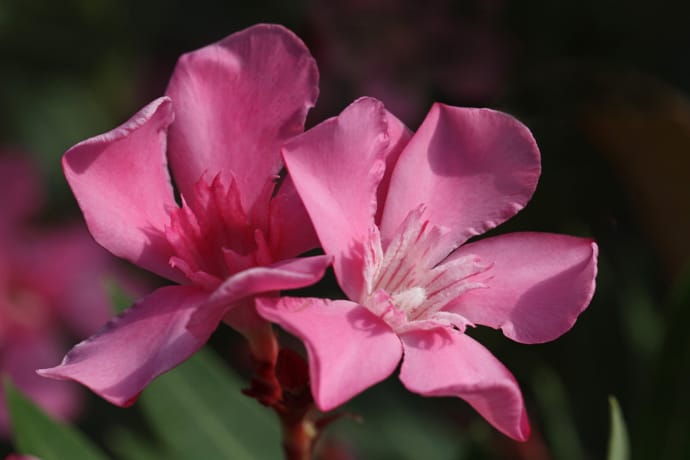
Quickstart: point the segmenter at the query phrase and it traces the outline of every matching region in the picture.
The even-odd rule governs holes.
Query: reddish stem
[[[262,404],[273,409],[280,419],[283,439],[283,448],[287,460],[309,460],[312,455],[313,447],[319,432],[319,424],[314,421],[314,406],[309,385],[308,366],[304,359],[296,353],[288,349],[280,349],[277,355],[277,359],[266,359],[267,356],[259,357],[252,353],[256,369],[255,377],[251,380],[251,387],[243,391],[247,395],[256,399]]]
[[[296,420],[288,414],[279,414],[282,428],[283,440],[283,447],[285,454],[287,460],[310,460],[314,442],[318,434],[315,425],[306,417]]]

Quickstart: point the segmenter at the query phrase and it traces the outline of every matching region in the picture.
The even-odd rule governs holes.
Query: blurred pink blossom
[[[82,225],[67,225],[39,228],[29,222],[41,207],[41,184],[36,172],[25,158],[16,154],[3,154],[0,158],[0,285],[0,372],[9,376],[21,391],[54,416],[65,418],[75,415],[79,407],[79,387],[65,382],[48,381],[36,375],[35,369],[51,364],[66,351],[65,343],[72,337],[92,334],[108,319],[110,310],[104,286],[106,278],[112,275],[110,258],[94,241]],[[7,434],[8,418],[5,407],[4,397],[0,397],[0,434]]]
[[[349,300],[286,297],[256,300],[259,313],[303,339],[308,353],[312,391],[319,409],[330,410],[390,375],[402,360],[400,379],[409,390],[427,396],[456,396],[464,399],[501,432],[517,440],[527,440],[530,430],[520,389],[513,375],[486,349],[465,332],[468,326],[483,325],[501,329],[507,337],[526,344],[551,341],[570,329],[593,295],[595,285],[597,245],[589,239],[546,233],[512,233],[467,243],[468,239],[501,224],[522,209],[533,194],[540,172],[540,155],[529,129],[507,114],[486,109],[465,109],[435,103],[417,132],[413,134],[377,100],[364,97],[339,114],[287,143],[283,150],[285,164],[306,207],[326,254],[334,255],[334,273]]]
[[[122,126],[72,147],[63,157],[63,168],[93,236],[107,250],[180,285],[163,287],[146,296],[94,336],[75,346],[57,367],[40,371],[43,376],[78,381],[115,405],[128,406],[151,380],[185,360],[203,345],[222,320],[249,337],[254,353],[269,361],[275,360],[274,342],[255,339],[271,327],[254,312],[253,295],[310,285],[320,279],[331,260],[328,256],[297,258],[300,254],[319,245],[312,226],[290,179],[280,180],[280,147],[287,139],[302,132],[307,112],[318,95],[318,70],[307,48],[292,32],[278,25],[258,25],[234,34],[221,41],[180,57],[166,92],[166,96],[153,101]],[[177,205],[167,167],[169,163],[182,205]]]

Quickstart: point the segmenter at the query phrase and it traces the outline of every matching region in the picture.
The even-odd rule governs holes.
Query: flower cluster
[[[527,344],[553,340],[570,329],[593,295],[598,246],[589,239],[543,233],[516,233],[468,241],[505,221],[525,206],[535,189],[540,172],[539,150],[529,130],[510,115],[487,109],[471,109],[435,104],[414,134],[376,99],[360,98],[338,115],[303,133],[306,114],[317,98],[318,70],[307,48],[293,33],[277,25],[257,25],[180,58],[164,97],[152,102],[121,127],[73,146],[63,157],[64,170],[94,238],[109,251],[178,284],[155,290],[68,353],[60,366],[39,371],[44,376],[79,381],[115,405],[130,405],[152,379],[183,361],[201,347],[222,321],[247,336],[254,358],[270,366],[276,364],[277,348],[270,324],[278,324],[304,341],[308,353],[309,381],[316,406],[328,411],[390,375],[402,360],[400,379],[410,391],[428,396],[456,396],[466,401],[499,430],[518,441],[527,439],[530,428],[516,378],[487,350],[466,332],[477,324],[501,329],[508,338]],[[319,280],[330,265],[348,301],[280,296],[280,291],[311,285]],[[320,246],[325,256],[298,257]]]
[[[66,343],[74,337],[92,334],[109,316],[110,310],[104,284],[105,278],[116,276],[112,258],[95,244],[83,225],[75,223],[44,228],[32,223],[41,209],[42,193],[37,171],[24,155],[4,149],[0,155],[0,373],[10,378],[19,389],[49,413],[60,418],[69,418],[77,414],[81,401],[79,387],[67,382],[52,382],[36,375],[34,369],[53,364],[66,351]],[[0,437],[8,436],[9,424],[4,397],[0,393]]]

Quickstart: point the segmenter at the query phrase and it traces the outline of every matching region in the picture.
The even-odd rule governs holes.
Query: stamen
[[[392,300],[398,307],[404,311],[412,311],[422,304],[427,298],[425,289],[421,287],[417,286],[401,292],[398,292],[392,295]]]
[[[437,246],[444,234],[443,230],[429,224],[428,220],[423,220],[424,206],[410,212],[384,250],[377,226],[371,228],[369,241],[364,250],[364,276],[367,291],[361,303],[399,332],[410,329],[425,329],[442,326],[453,327],[463,331],[469,322],[459,314],[441,311],[447,304],[468,290],[485,286],[475,280],[474,275],[486,271],[490,266],[482,264],[478,257],[470,255],[434,266],[432,258],[437,254]]]

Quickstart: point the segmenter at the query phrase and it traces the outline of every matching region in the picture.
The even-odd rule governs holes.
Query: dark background
[[[58,166],[61,154],[73,143],[115,127],[152,99],[162,94],[177,57],[257,22],[280,22],[295,31],[313,52],[321,72],[321,96],[308,121],[312,125],[338,113],[357,96],[376,96],[414,130],[434,100],[454,105],[485,106],[510,112],[531,128],[542,150],[543,175],[533,201],[514,219],[493,232],[536,230],[595,237],[600,246],[598,289],[593,302],[570,332],[552,344],[528,346],[512,343],[493,331],[473,331],[513,371],[524,392],[534,431],[531,442],[520,446],[495,433],[463,403],[449,399],[427,400],[406,394],[394,380],[370,391],[392,397],[399,409],[418,415],[420,425],[433,418],[465,445],[458,458],[604,458],[608,436],[608,395],[617,396],[630,430],[633,458],[690,459],[690,335],[685,332],[690,318],[690,113],[690,32],[687,27],[690,5],[686,2],[600,1],[369,1],[365,0],[236,2],[213,0],[185,2],[117,0],[0,0],[0,145],[17,147],[37,158],[52,194],[46,222],[80,216]],[[108,424],[136,423],[136,407],[125,414],[94,398],[80,425],[96,439]],[[350,420],[340,420],[328,429],[324,442],[337,446]],[[359,403],[386,424],[385,414],[375,396],[364,396]],[[235,339],[219,337],[216,346]],[[233,335],[228,328],[218,334]]]

